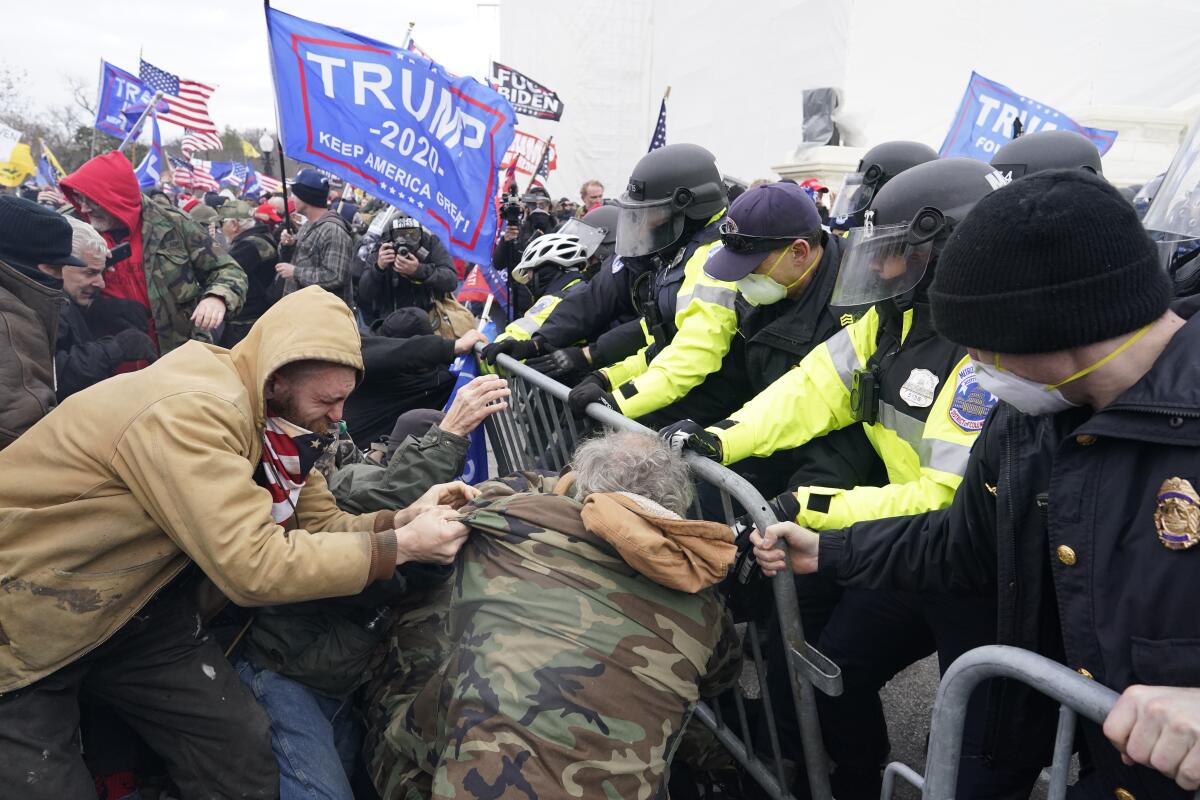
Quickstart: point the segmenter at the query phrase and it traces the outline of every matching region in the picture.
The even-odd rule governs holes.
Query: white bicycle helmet
[[[525,284],[530,280],[531,271],[547,263],[553,263],[565,269],[577,268],[585,264],[588,258],[587,249],[578,236],[556,233],[540,235],[531,241],[524,250],[520,262],[512,270],[512,279],[518,283]]]

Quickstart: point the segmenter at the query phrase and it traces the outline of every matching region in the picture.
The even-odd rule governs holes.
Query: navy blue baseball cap
[[[799,238],[809,237],[821,231],[821,219],[813,201],[806,191],[792,181],[780,181],[747,190],[730,205],[727,222],[722,226],[722,246],[705,262],[704,271],[710,278],[726,281],[736,281],[753,272],[769,252],[778,251]]]

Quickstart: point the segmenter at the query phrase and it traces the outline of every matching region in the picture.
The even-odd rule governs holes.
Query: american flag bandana
[[[308,474],[328,443],[328,439],[291,423],[279,417],[267,417],[263,437],[263,447],[260,467],[256,474],[256,480],[270,492],[272,502],[271,515],[274,522],[282,525],[295,515],[296,504]]]

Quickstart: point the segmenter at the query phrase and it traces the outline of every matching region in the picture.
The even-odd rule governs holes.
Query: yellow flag
[[[21,184],[26,177],[35,173],[36,169],[29,145],[20,143],[13,146],[9,162],[0,164],[0,185],[7,187],[15,187]]]
[[[243,139],[242,138],[241,144],[244,157],[249,158],[256,158],[261,157],[261,153],[249,142]]]
[[[43,154],[47,159],[56,172],[58,178],[64,177],[67,174],[55,156],[45,143],[44,141],[41,141],[41,146]]]

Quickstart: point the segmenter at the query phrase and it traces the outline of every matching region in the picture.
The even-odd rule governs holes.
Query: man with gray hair
[[[109,248],[103,237],[89,224],[77,218],[66,217],[72,228],[72,255],[84,262],[86,266],[66,266],[62,268],[63,295],[59,314],[55,361],[56,395],[59,401],[112,375],[117,366],[124,362],[153,361],[157,358],[157,350],[149,335],[143,330],[133,327],[121,328],[111,335],[97,336],[89,322],[97,322],[97,316],[105,317],[99,322],[105,330],[120,326],[113,323],[123,315],[113,313],[115,305],[133,303],[113,298],[105,298],[103,309],[93,307],[105,286]]]
[[[570,472],[560,478],[525,472],[481,485],[481,496],[460,511],[471,532],[449,584],[447,654],[442,660],[413,665],[406,644],[411,633],[429,633],[429,613],[417,616],[421,630],[395,626],[382,677],[369,685],[367,761],[376,787],[384,800],[442,797],[475,798],[508,796],[665,797],[666,772],[694,704],[731,684],[741,650],[716,587],[735,557],[732,530],[721,524],[683,519],[694,493],[687,463],[653,435],[617,433],[586,441],[578,448]]]

